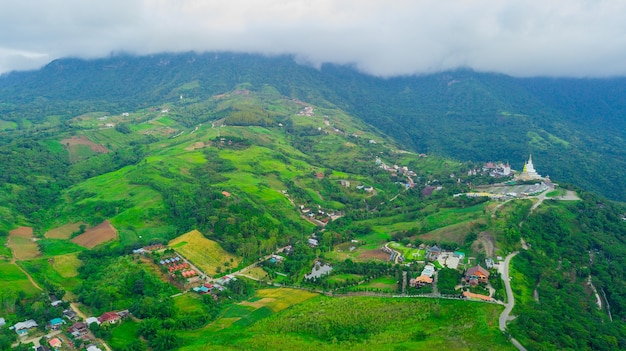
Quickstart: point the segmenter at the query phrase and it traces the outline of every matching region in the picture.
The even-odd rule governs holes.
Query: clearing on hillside
[[[359,260],[367,261],[372,260],[380,260],[386,262],[390,261],[390,254],[385,252],[380,249],[373,249],[375,250],[370,250],[360,253],[358,257]]]
[[[111,224],[108,219],[106,220],[99,225],[95,227],[91,228],[84,233],[72,239],[71,241],[77,244],[88,248],[92,248],[102,243],[116,239],[118,236],[118,232]]]
[[[102,145],[95,143],[84,136],[74,136],[72,137],[61,140],[62,144],[70,149],[74,146],[79,145],[83,145],[88,146],[90,150],[94,152],[101,153],[106,153],[110,151]]]
[[[229,266],[235,268],[239,263],[241,259],[227,252],[216,242],[208,239],[201,233],[197,230],[193,230],[170,241],[168,245],[195,265],[205,273],[213,276],[217,271],[217,267],[225,268],[223,263],[228,262]]]
[[[78,222],[76,223],[71,223],[52,229],[45,233],[45,238],[56,239],[70,239],[72,234],[79,231],[81,225],[85,225],[88,229],[89,226],[83,222]]]
[[[33,258],[38,256],[41,254],[39,248],[37,244],[34,240],[32,227],[19,227],[9,232],[10,236],[8,243],[11,248],[13,252],[14,257],[19,260]]]
[[[33,229],[32,227],[28,227],[22,226],[10,231],[9,233],[11,236],[15,236],[27,238],[32,238],[33,236]]]

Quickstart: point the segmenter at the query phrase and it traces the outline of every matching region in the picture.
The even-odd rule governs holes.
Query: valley
[[[274,85],[245,83],[203,99],[183,84],[172,89],[172,96],[136,109],[107,109],[106,104],[62,121],[50,118],[29,138],[17,131],[0,146],[5,166],[0,194],[1,281],[9,287],[0,292],[0,314],[11,326],[33,319],[40,326],[24,331],[29,339],[50,333],[54,319],[62,318],[60,338],[64,350],[84,349],[91,345],[115,350],[268,349],[424,350],[436,347],[452,350],[515,349],[513,339],[525,350],[564,349],[610,350],[625,347],[626,290],[624,205],[568,184],[558,185],[538,179],[517,179],[493,176],[486,162],[467,162],[420,152],[327,101],[319,104],[283,95]],[[0,327],[0,344],[24,348],[16,330]],[[72,306],[79,306],[80,312],[97,320],[81,330],[81,317],[66,317]],[[597,289],[612,306],[596,304]],[[542,171],[543,154],[533,156],[536,167]]]

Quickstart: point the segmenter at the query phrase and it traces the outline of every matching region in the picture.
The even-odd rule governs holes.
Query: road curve
[[[499,327],[502,332],[506,332],[506,324],[510,318],[510,314],[515,304],[514,300],[514,296],[512,290],[510,282],[509,271],[510,262],[513,257],[520,252],[517,251],[508,255],[500,266],[501,277],[504,282],[507,295],[507,303],[504,310],[501,314],[499,320]],[[526,349],[515,339],[511,337],[510,340],[517,349],[521,351],[526,351]]]

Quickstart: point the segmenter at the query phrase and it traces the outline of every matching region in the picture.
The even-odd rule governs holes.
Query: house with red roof
[[[121,317],[115,312],[105,312],[105,313],[101,315],[98,319],[99,322],[103,324],[106,323],[110,324],[114,324],[121,320]]]

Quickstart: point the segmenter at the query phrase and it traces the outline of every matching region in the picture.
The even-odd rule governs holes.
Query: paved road
[[[515,252],[510,254],[505,258],[504,263],[499,265],[500,269],[501,277],[504,282],[507,295],[507,303],[504,310],[500,316],[499,321],[499,327],[502,332],[506,332],[506,323],[511,319],[510,314],[515,304],[514,300],[514,296],[512,290],[510,282],[509,271],[510,262],[513,257],[520,252]],[[511,341],[516,348],[521,351],[526,351],[526,349],[515,339],[511,337]]]

